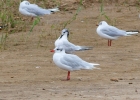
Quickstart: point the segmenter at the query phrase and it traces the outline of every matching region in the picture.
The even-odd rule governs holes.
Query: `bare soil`
[[[96,2],[95,4],[94,2],[89,6],[83,7],[82,9],[78,14],[75,20],[66,26],[70,32],[70,37],[69,39],[72,43],[83,46],[94,46],[93,50],[78,52],[74,53],[83,59],[89,62],[99,63],[101,70],[83,70],[79,71],[71,72],[71,81],[61,81],[61,79],[65,79],[67,75],[67,71],[63,70],[59,68],[53,63],[52,58],[53,54],[49,50],[54,48],[54,42],[60,34],[62,29],[65,22],[72,19],[77,10],[74,10],[63,10],[54,14],[50,15],[43,16],[39,24],[35,26],[34,30],[30,33],[29,31],[10,34],[7,41],[6,50],[1,50],[0,63],[0,100],[140,100],[140,34],[134,36],[126,37],[122,37],[117,40],[114,40],[111,47],[107,47],[107,40],[102,38],[97,35],[96,30],[97,26],[95,25],[102,20],[106,20],[109,24],[113,24],[117,27],[121,29],[128,30],[139,30],[140,26],[139,11],[138,7],[131,5],[127,4],[121,5],[115,5],[118,3],[106,3],[104,7],[104,11],[106,15],[110,18],[110,21],[103,17],[99,17],[100,11],[100,3]],[[77,6],[73,7],[77,9],[78,3]]]

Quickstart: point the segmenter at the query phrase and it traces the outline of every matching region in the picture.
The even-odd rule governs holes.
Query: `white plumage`
[[[99,24],[99,27],[98,25],[96,32],[97,30],[97,34],[101,37],[109,40],[113,40],[117,39],[122,36],[131,36],[131,35],[139,33],[139,31],[127,31],[119,29],[113,26],[107,24],[107,22],[103,21],[102,20]],[[110,45],[111,47],[111,42]]]
[[[67,29],[63,29],[60,36],[55,42],[55,47],[60,47],[60,46],[64,48],[66,53],[74,53],[72,52],[76,51],[89,50],[93,48],[93,47],[84,46],[80,46],[76,45],[73,44],[68,41],[69,31]]]
[[[84,69],[90,69],[88,70],[95,69],[99,69],[101,68],[96,68],[95,65],[99,65],[100,64],[90,63],[89,63],[83,60],[77,56],[75,55],[70,54],[66,54],[64,49],[60,47],[56,47],[54,50],[55,52],[53,56],[53,60],[56,65],[60,68],[68,71],[69,75],[68,73],[67,80],[71,79],[70,78],[70,71],[72,71]]]
[[[58,8],[48,9],[44,9],[35,4],[30,4],[30,2],[26,0],[27,1],[22,1],[20,4],[19,8],[19,12],[24,15],[29,16],[36,17],[34,16],[39,16],[47,14],[51,14],[51,13],[59,11],[59,9]]]
[[[127,32],[124,30],[119,29],[113,26],[108,25],[107,22],[103,21],[102,20],[99,24],[98,28],[97,29],[97,34],[103,38],[110,39],[111,40],[119,38],[117,37],[125,36],[129,36],[135,34],[139,33],[137,32],[139,31],[135,32],[131,31],[133,32]]]

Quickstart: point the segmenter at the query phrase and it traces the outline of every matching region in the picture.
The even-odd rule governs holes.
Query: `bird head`
[[[96,26],[108,25],[106,21],[102,21]]]
[[[25,0],[21,2],[21,4],[30,5],[30,2],[26,0]]]
[[[60,39],[65,35],[67,35],[68,38],[69,34],[69,31],[67,29],[63,29],[61,33]]]

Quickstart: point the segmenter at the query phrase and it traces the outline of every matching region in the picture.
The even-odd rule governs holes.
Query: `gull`
[[[27,16],[32,16],[32,19],[33,21],[33,17],[40,16],[47,14],[51,14],[51,13],[59,11],[59,9],[58,8],[48,9],[44,9],[35,4],[30,4],[30,2],[26,0],[27,1],[23,1],[20,3],[19,10],[20,13]]]
[[[103,21],[101,21],[98,26],[96,32],[97,30],[97,34],[103,38],[109,39],[108,40],[108,46],[111,46],[111,41],[114,40],[115,40],[122,36],[131,36],[131,35],[139,33],[139,31],[127,31],[119,29],[113,26],[107,24],[107,22]]]
[[[65,53],[65,49],[62,48],[62,47],[58,47],[54,49],[55,52],[53,56],[53,60],[56,65],[60,68],[65,70],[68,71],[67,79],[65,80],[70,80],[70,71],[74,71],[84,69],[90,70],[93,69],[99,69],[101,68],[97,68],[93,65],[98,65],[100,64],[90,63],[89,63],[83,60],[77,56],[72,54],[67,54]]]
[[[68,41],[69,31],[67,29],[63,29],[60,36],[55,42],[55,47],[59,47],[60,46],[64,48],[66,53],[73,53],[75,51],[81,51],[86,50],[90,50],[94,47],[82,46],[75,45],[73,44]]]

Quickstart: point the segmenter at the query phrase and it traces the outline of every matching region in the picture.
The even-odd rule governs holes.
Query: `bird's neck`
[[[61,39],[67,40],[68,39],[67,35],[62,35],[58,38]]]

